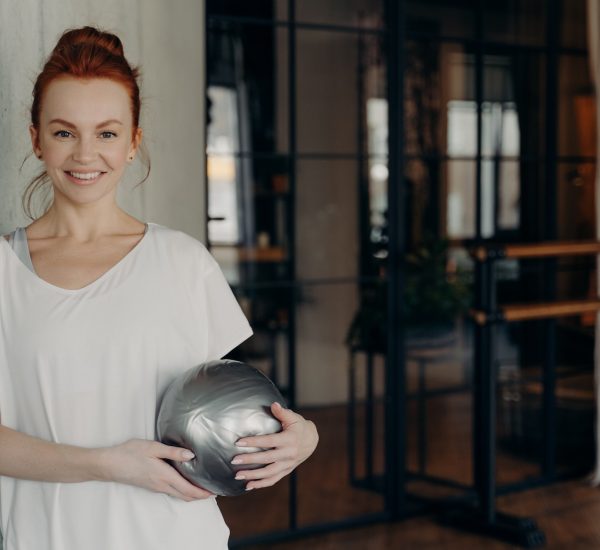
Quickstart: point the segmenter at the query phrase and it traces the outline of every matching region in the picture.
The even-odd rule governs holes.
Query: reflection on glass
[[[353,155],[365,153],[359,150],[365,138],[364,124],[367,99],[385,97],[385,61],[382,55],[382,36],[345,32],[331,32],[297,29],[297,81],[296,85],[297,107],[297,141],[299,153],[336,154]]]
[[[498,170],[498,194],[497,217],[497,225],[499,230],[514,230],[519,228],[520,220],[520,167],[518,162],[514,161],[505,161],[500,163]]]
[[[260,152],[265,153],[285,152],[288,147],[288,62],[287,46],[288,30],[269,25],[245,24],[223,20],[209,20],[207,38],[207,76],[208,86],[226,87],[235,90],[239,139],[234,153]],[[207,112],[209,126],[215,117],[222,116],[223,112],[215,112],[209,97]]]
[[[339,284],[306,285],[301,288],[301,298],[296,307],[296,358],[297,400],[300,407],[320,428],[320,444],[315,454],[298,472],[298,521],[300,525],[315,524],[382,511],[384,504],[383,492],[384,466],[384,408],[385,354],[381,348],[375,349],[368,344],[368,333],[373,331],[385,332],[385,316],[380,309],[371,310],[363,299],[365,287],[355,283]],[[320,506],[323,493],[328,495],[327,507]],[[381,285],[380,289],[385,303],[386,287]],[[367,345],[359,347],[349,344],[357,341]],[[357,318],[362,328],[354,331]]]
[[[501,42],[511,44],[522,44],[542,46],[545,42],[546,14],[547,0],[511,0],[511,2],[484,2],[484,40],[494,42]]]
[[[447,180],[446,213],[446,234],[451,239],[473,238],[476,233],[476,166],[474,161],[461,161],[457,160],[445,163],[445,176]]]
[[[379,98],[368,98],[367,103],[368,159],[369,200],[370,206],[369,210],[371,227],[370,240],[374,249],[373,254],[382,260],[387,257],[388,229],[387,215],[388,205],[388,169],[387,162],[388,148],[387,144],[388,130],[388,104],[387,99]]]
[[[246,0],[206,0],[206,12],[208,16],[218,16],[247,17],[265,19],[271,19],[276,16],[279,19],[286,19],[288,0],[253,0],[250,2]]]
[[[220,86],[208,86],[207,95],[211,104],[212,119],[207,132],[207,147],[208,211],[209,218],[208,229],[210,243],[237,244],[240,240],[238,221],[239,197],[239,184],[241,183],[238,170],[239,164],[233,152],[239,150],[238,115],[238,105],[236,89]]]
[[[425,33],[436,36],[472,38],[474,34],[478,0],[461,0],[460,2],[442,1],[407,0],[406,4],[407,26],[408,32]]]
[[[559,155],[564,156],[583,156],[594,157],[596,153],[596,100],[590,73],[588,56],[561,55],[559,61],[559,113],[558,122],[559,126],[558,137]]]
[[[516,161],[505,161],[498,159],[482,162],[481,176],[482,180],[482,233],[484,237],[491,237],[497,235],[502,230],[515,230],[519,228],[520,212],[520,164]]]
[[[476,134],[476,118],[471,115],[471,106],[475,100],[475,77],[473,56],[465,53],[462,46],[451,44],[440,44],[416,41],[407,43],[405,76],[404,119],[405,128],[404,139],[406,154],[413,156],[452,153],[454,146],[463,139],[473,139]],[[475,141],[468,148],[465,142],[461,148],[468,155],[476,155]],[[461,127],[457,126],[456,116],[460,117]],[[452,144],[447,143],[448,138],[452,140]],[[450,115],[454,120],[447,120]],[[463,105],[466,111],[460,110]]]
[[[596,162],[575,164],[567,163],[558,163],[557,188],[558,221],[557,226],[559,239],[570,240],[590,240],[595,239],[596,230],[595,195],[595,184]]]
[[[209,237],[212,252],[219,262],[230,284],[241,285],[256,282],[278,281],[289,278],[289,258],[288,217],[291,197],[288,178],[289,162],[285,157],[263,159],[254,157],[229,157],[223,154],[208,156],[209,195],[210,215],[220,217],[209,221]],[[232,178],[224,182],[217,178],[221,169]],[[227,234],[226,229],[232,226],[237,227],[237,235]],[[222,194],[231,201],[222,200]],[[228,167],[226,173],[222,166]]]
[[[369,28],[383,28],[383,0],[328,0],[324,2],[320,0],[301,0],[296,3],[296,20],[301,23],[325,24]]]
[[[367,201],[359,203],[359,163],[354,160],[297,160],[297,167],[295,201],[296,236],[295,245],[296,275],[299,280],[339,277],[352,277],[358,274],[361,237],[360,221],[358,215],[359,208],[366,210],[368,220],[369,205]]]
[[[586,0],[561,0],[560,13],[560,43],[562,47],[587,49],[587,43],[586,32],[582,32],[586,27],[587,15]]]

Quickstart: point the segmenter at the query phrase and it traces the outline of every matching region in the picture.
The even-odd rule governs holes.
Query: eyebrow
[[[123,125],[124,124],[120,121],[116,119],[109,119],[97,125],[96,128],[100,128],[108,125],[112,123],[117,123],[115,124]],[[52,119],[49,123],[49,124],[54,123],[62,124],[63,125],[71,128],[75,128],[75,126],[69,122],[65,120],[61,119]]]

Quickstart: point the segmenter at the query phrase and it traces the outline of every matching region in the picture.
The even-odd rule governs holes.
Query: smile
[[[85,185],[93,183],[101,178],[105,172],[98,171],[94,172],[85,172],[65,171],[65,173],[70,180],[80,185]]]

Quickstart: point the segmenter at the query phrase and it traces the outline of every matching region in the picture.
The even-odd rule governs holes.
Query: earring
[[[130,156],[129,159],[131,161],[135,158],[132,156]]]

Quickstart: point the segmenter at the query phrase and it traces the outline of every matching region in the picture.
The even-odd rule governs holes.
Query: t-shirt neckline
[[[156,224],[152,222],[146,222],[148,227],[146,231],[142,237],[132,249],[116,263],[96,279],[83,287],[76,289],[69,289],[57,286],[43,279],[36,273],[32,271],[26,266],[22,262],[5,238],[0,235],[0,241],[3,241],[2,246],[6,246],[9,251],[9,255],[26,273],[40,284],[52,290],[60,293],[69,295],[81,293],[91,289],[99,284],[119,269],[122,265],[126,264],[129,260],[139,252],[139,250],[148,239],[151,232]]]

